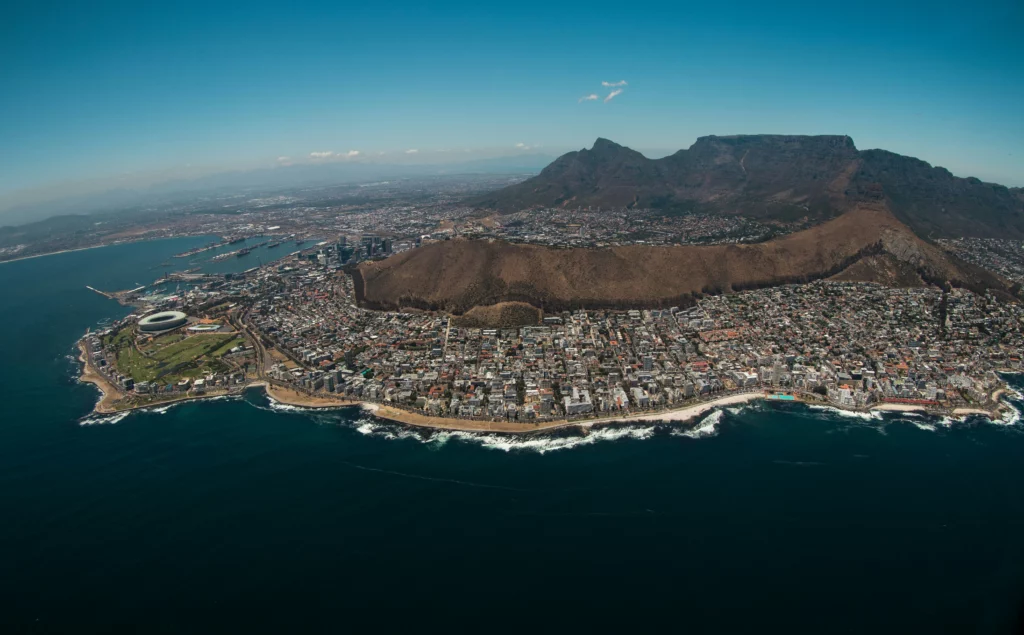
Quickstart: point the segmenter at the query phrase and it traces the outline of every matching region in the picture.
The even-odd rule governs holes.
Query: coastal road
[[[258,379],[266,377],[267,358],[266,360],[267,353],[259,337],[254,335],[244,320],[244,316],[237,316],[236,328],[241,332],[252,342],[256,355],[256,368],[255,372]]]

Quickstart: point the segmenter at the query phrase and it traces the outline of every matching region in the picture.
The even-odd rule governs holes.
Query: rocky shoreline
[[[538,422],[534,424],[503,421],[473,420],[430,416],[372,402],[331,398],[313,395],[282,387],[263,380],[252,381],[234,390],[211,391],[201,395],[187,394],[165,400],[119,408],[115,405],[124,394],[92,367],[87,357],[84,344],[80,341],[78,345],[83,366],[79,381],[95,385],[102,394],[93,410],[95,414],[106,415],[167,406],[181,402],[220,398],[240,394],[249,388],[262,388],[271,400],[283,405],[306,409],[323,409],[359,407],[373,417],[408,426],[438,430],[470,432],[496,432],[518,434],[528,434],[569,427],[589,428],[595,426],[633,422],[668,422],[680,424],[695,421],[708,412],[720,407],[761,400],[770,401],[766,392],[749,392],[728,394],[718,398],[669,410],[624,416],[618,415],[571,420],[563,419]],[[844,408],[833,404],[818,404],[852,412],[888,411],[925,413],[938,416],[965,417],[971,415],[983,416],[997,421],[1004,406],[999,406],[993,410],[969,408],[958,408],[948,411],[934,411],[921,406],[898,404],[882,404],[863,409]],[[999,390],[992,394],[997,401],[1003,391]]]

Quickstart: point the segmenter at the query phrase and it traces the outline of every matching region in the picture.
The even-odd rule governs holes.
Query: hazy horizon
[[[9,98],[0,103],[0,134],[7,150],[0,159],[0,225],[6,210],[121,188],[133,189],[224,173],[308,164],[445,164],[521,155],[558,156],[604,137],[643,152],[685,149],[699,136],[753,133],[850,135],[860,149],[880,148],[921,159],[958,175],[1024,187],[1024,123],[1018,111],[1024,100],[1024,44],[1018,36],[1024,21],[1020,3],[999,1],[980,6],[945,1],[921,7],[907,2],[869,3],[853,15],[794,3],[770,6],[745,2],[727,7],[656,5],[650,8],[534,5],[494,6],[449,4],[423,9],[401,3],[384,9],[303,3],[284,12],[270,3],[201,5],[185,3],[163,8],[101,4],[52,8],[21,4],[9,14],[0,42]]]

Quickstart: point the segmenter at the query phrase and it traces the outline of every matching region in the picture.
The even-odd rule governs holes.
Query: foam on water
[[[723,410],[734,416],[738,416],[747,412],[754,410],[755,406],[751,403],[747,402],[749,403],[736,407],[728,407]]]
[[[882,411],[873,410],[865,412],[853,411],[826,405],[811,404],[806,407],[813,410],[827,411],[837,416],[868,421],[878,421],[883,419]]]
[[[604,428],[590,431],[584,436],[552,437],[512,437],[505,435],[486,435],[483,440],[482,445],[486,448],[506,451],[521,450],[533,451],[542,454],[547,452],[594,444],[603,441],[614,441],[624,439],[635,439],[640,440],[650,438],[654,433],[654,427],[640,427],[631,426],[625,427]],[[461,440],[476,436],[470,433],[458,433]]]
[[[121,421],[130,415],[132,411],[124,411],[122,412],[104,415],[96,414],[88,416],[80,420],[79,423],[81,426],[94,425],[104,425],[115,424]]]
[[[723,410],[715,410],[702,419],[697,425],[692,428],[686,430],[674,431],[671,434],[675,436],[683,436],[695,439],[714,436],[718,433],[717,427],[720,422],[724,412]]]
[[[589,445],[604,441],[614,441],[624,439],[647,439],[656,432],[653,426],[629,426],[589,429],[585,434],[558,436],[540,434],[528,435],[518,435],[487,432],[442,431],[434,432],[423,432],[416,430],[378,422],[371,419],[361,419],[354,423],[356,431],[365,435],[390,440],[413,440],[424,444],[443,445],[452,440],[478,445],[487,449],[509,452],[516,451],[535,452],[539,454]]]
[[[326,413],[344,409],[352,408],[354,406],[348,405],[343,405],[320,407],[308,407],[296,406],[279,402],[267,396],[267,405],[263,405],[247,400],[250,406],[265,411],[299,413],[311,414],[318,413]]]
[[[140,412],[155,414],[165,414],[174,407],[190,403],[203,402],[209,402],[227,400],[237,400],[242,398],[241,395],[216,395],[218,396],[204,397],[197,399],[184,399],[164,404],[146,408],[139,409]]]
[[[315,412],[323,409],[319,408],[305,407],[295,406],[276,401],[272,399],[268,399],[270,410],[282,412]]]
[[[1011,401],[1008,400],[1003,403],[1008,406],[1008,410],[1003,413],[1001,419],[993,422],[1003,425],[1014,426],[1021,422],[1022,415],[1020,409]]]
[[[305,413],[318,412],[328,412],[351,408],[356,406],[345,404],[332,405],[315,407],[290,405],[276,400],[268,394],[266,394],[270,409],[275,411],[284,412],[301,412]],[[367,411],[373,411],[375,408],[371,405],[357,406]]]

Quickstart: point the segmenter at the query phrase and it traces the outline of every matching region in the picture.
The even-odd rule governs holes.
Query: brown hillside
[[[943,252],[916,237],[909,229],[880,207],[861,207],[830,221],[801,232],[759,244],[657,247],[637,245],[603,249],[557,249],[492,241],[453,240],[430,244],[381,261],[361,264],[357,278],[357,294],[362,305],[373,308],[421,307],[462,313],[474,307],[509,301],[526,302],[549,311],[580,307],[607,308],[683,305],[700,293],[716,293],[818,279],[836,275],[865,257],[884,253],[916,271],[928,282],[953,281],[956,285],[1005,289],[1005,284],[986,272],[949,260]]]
[[[532,305],[520,302],[503,302],[495,305],[475,306],[454,320],[458,326],[471,328],[490,327],[510,328],[538,324],[541,320],[541,311]]]
[[[927,286],[913,265],[899,260],[893,255],[885,253],[865,257],[856,262],[849,267],[828,279],[840,282],[872,282],[895,288],[918,287]]]

